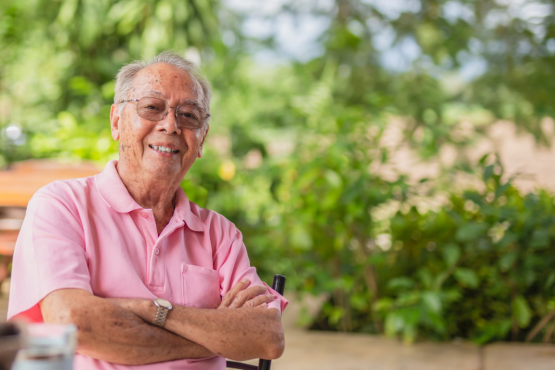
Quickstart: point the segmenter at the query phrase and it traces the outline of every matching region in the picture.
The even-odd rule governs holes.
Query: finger
[[[238,293],[246,288],[250,282],[247,278],[245,278],[241,280],[226,293],[222,299],[222,301],[219,307],[217,308],[225,308],[230,307],[235,298]]]
[[[266,292],[268,290],[263,286],[252,286],[238,293],[230,306],[232,308],[238,308],[242,307],[247,301],[257,296]]]
[[[253,286],[239,292],[235,297],[233,301],[230,305],[230,308],[238,308],[242,307],[247,301],[267,291],[265,288],[260,286]]]
[[[238,293],[246,288],[250,282],[247,278],[245,278],[241,280],[226,293],[222,299],[222,301],[219,307],[219,308],[223,308],[228,307],[231,305],[235,298]]]
[[[244,307],[256,307],[263,304],[266,304],[274,300],[276,298],[271,294],[267,294],[269,295],[261,295],[253,298],[245,303]]]

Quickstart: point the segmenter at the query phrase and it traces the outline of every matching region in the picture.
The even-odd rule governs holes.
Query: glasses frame
[[[171,107],[169,103],[166,100],[156,97],[145,96],[138,99],[133,99],[123,100],[119,103],[134,102],[136,103],[136,111],[138,116],[142,118],[153,122],[157,122],[161,121],[166,118],[169,112],[170,108],[175,108],[175,113],[174,117],[175,117],[177,123],[181,126],[188,129],[197,129],[204,128],[208,119],[211,115],[205,111],[205,109],[199,106],[193,105],[199,109],[203,112],[205,116],[202,120],[202,126],[198,127],[187,127],[182,125],[177,115],[178,108],[182,106],[194,106],[191,104],[182,104],[175,107]],[[167,108],[162,119],[158,120],[151,120],[143,117],[139,114],[138,109],[138,102],[144,98],[148,98],[157,99],[165,102]]]

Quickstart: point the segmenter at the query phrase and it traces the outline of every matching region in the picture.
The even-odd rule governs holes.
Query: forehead
[[[174,98],[180,100],[198,100],[202,99],[202,89],[198,81],[187,72],[165,63],[158,63],[140,70],[134,78],[131,94],[134,98],[141,98],[137,94],[149,93],[152,97],[154,95],[168,100]]]

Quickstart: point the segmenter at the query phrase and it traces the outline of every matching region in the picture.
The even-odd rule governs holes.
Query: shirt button
[[[141,217],[146,218],[148,218],[148,214],[146,212],[142,212],[140,213]]]
[[[160,251],[157,247],[155,250],[155,254],[158,255],[159,255]]]

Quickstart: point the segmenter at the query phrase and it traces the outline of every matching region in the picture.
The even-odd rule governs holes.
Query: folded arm
[[[170,314],[165,328],[170,331],[204,346],[217,355],[240,361],[254,358],[275,359],[280,357],[284,350],[284,336],[281,321],[281,313],[275,308],[264,309],[254,308],[245,308],[233,310],[215,310],[191,308],[178,306]]]
[[[56,323],[75,323],[78,329],[78,339],[77,352],[100,360],[127,365],[137,365],[182,359],[202,358],[215,355],[201,345],[162,329],[150,325],[137,315],[123,308],[107,299],[97,297],[84,290],[78,289],[63,289],[52,292],[43,299],[40,305],[45,322]]]
[[[284,335],[281,320],[281,314],[278,309],[266,308],[268,302],[275,298],[271,295],[259,295],[268,291],[265,287],[255,286],[245,289],[248,285],[248,280],[242,280],[225,295],[219,309],[207,309],[186,307],[175,305],[168,315],[164,329],[195,342],[206,348],[211,352],[230,359],[240,361],[256,358],[273,359],[279,358],[284,350]],[[134,313],[146,321],[152,323],[157,310],[150,300],[136,299],[126,299],[119,302],[122,307]]]
[[[247,288],[249,281],[244,279],[234,286],[224,297],[218,309],[199,309],[177,306],[170,312],[164,330],[151,325],[157,309],[150,299],[118,299],[97,297],[82,289],[61,289],[48,294],[40,303],[41,309],[45,322],[56,323],[74,323],[78,329],[78,341],[77,352],[100,360],[127,365],[138,365],[182,359],[204,358],[218,355],[237,360],[242,360],[259,357],[269,359],[278,358],[283,351],[283,331],[280,320],[280,313],[275,309],[266,309],[268,303],[275,298],[271,295],[260,295],[266,292],[266,288],[258,286]]]

